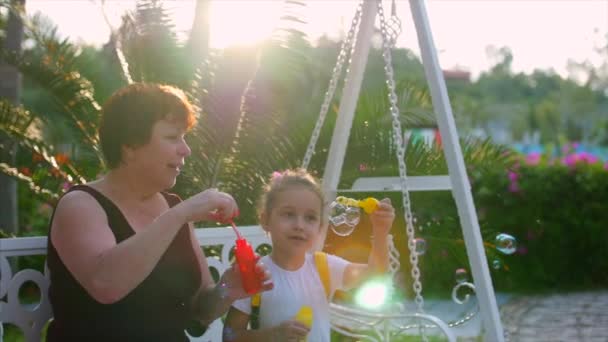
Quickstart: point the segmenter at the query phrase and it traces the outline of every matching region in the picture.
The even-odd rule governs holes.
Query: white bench
[[[27,342],[40,342],[42,329],[52,317],[52,311],[48,296],[49,279],[48,268],[43,275],[35,270],[29,269],[21,270],[14,274],[9,261],[11,257],[46,254],[47,237],[29,237],[21,238],[0,239],[0,298],[6,297],[5,301],[0,301],[0,322],[12,324],[20,328]],[[208,257],[209,266],[221,274],[230,266],[229,254],[234,246],[235,237],[233,231],[228,228],[198,228],[195,233],[201,247],[212,246],[221,246],[221,257]],[[242,234],[250,242],[254,249],[263,244],[270,244],[268,237],[259,226],[244,226],[239,228]],[[40,292],[40,304],[22,304],[19,300],[19,291],[25,282],[32,282],[36,284]],[[191,337],[191,341],[221,341],[222,323],[218,318],[209,328],[203,336],[197,338]],[[0,341],[3,341],[3,325],[0,323]]]

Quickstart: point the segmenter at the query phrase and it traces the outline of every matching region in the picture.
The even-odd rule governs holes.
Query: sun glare
[[[492,65],[485,51],[487,46],[508,46],[514,54],[514,70],[530,72],[535,68],[553,68],[565,76],[568,60],[581,61],[594,58],[593,47],[602,43],[608,28],[606,17],[608,1],[555,0],[535,1],[428,1],[428,13],[434,39],[440,55],[441,64],[445,67],[463,66],[476,74]],[[111,27],[118,28],[121,23],[121,17],[126,11],[135,9],[135,0],[26,0],[27,13],[41,12],[57,24],[61,34],[74,40],[100,46],[108,41]],[[210,46],[217,49],[238,45],[252,45],[264,40],[270,36],[284,10],[285,2],[278,0],[210,0]],[[320,36],[326,34],[333,38],[339,38],[347,31],[355,12],[357,0],[317,0],[306,2],[305,30],[312,43]],[[187,37],[192,24],[196,0],[166,0],[162,2],[170,11],[180,38]],[[417,37],[409,7],[400,0],[397,4],[397,13],[402,23],[402,31],[397,46],[409,48],[419,56]],[[104,20],[101,9],[103,2],[109,24]],[[384,0],[386,12],[391,2]],[[542,16],[543,26],[537,23]]]
[[[355,297],[355,302],[360,306],[364,308],[371,309],[377,309],[382,307],[385,303],[387,299],[388,295],[388,289],[387,285],[383,282],[377,281],[372,281],[367,283],[360,288]]]
[[[210,11],[210,46],[216,48],[223,48],[235,45],[251,45],[262,41],[270,36],[276,24],[281,12],[281,2],[273,1],[212,1]]]

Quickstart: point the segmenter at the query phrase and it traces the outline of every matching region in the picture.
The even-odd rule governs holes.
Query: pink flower
[[[511,182],[515,182],[517,181],[519,176],[516,172],[510,171],[508,173],[508,177]]]
[[[73,185],[69,182],[65,182],[62,184],[62,188],[64,192],[65,191],[69,190],[72,186]]]
[[[562,163],[567,166],[571,167],[575,166],[575,165],[578,161],[579,160],[578,155],[574,154],[570,154],[562,158]]]
[[[598,158],[594,155],[590,153],[586,152],[582,152],[578,154],[581,161],[588,162],[586,163],[592,164],[596,163],[598,160]]]
[[[604,170],[607,170],[608,172],[608,160],[604,165]]]
[[[534,240],[536,237],[536,235],[534,231],[530,230],[528,230],[526,236],[527,240]]]
[[[45,215],[49,215],[52,213],[53,207],[48,203],[43,203],[39,205],[37,212],[40,214]]]
[[[525,255],[529,252],[528,251],[527,247],[523,246],[524,245],[519,245],[516,251],[516,253],[519,255]]]
[[[526,164],[531,165],[536,165],[540,163],[541,157],[540,153],[536,152],[535,152],[527,155],[525,159]]]
[[[591,153],[587,152],[578,152],[580,153],[576,153],[570,154],[562,158],[562,163],[570,167],[574,166],[577,162],[582,162],[590,164],[594,164],[598,162],[599,158]]]
[[[520,165],[519,161],[518,161],[514,163],[512,168],[515,170],[518,170],[519,169],[521,165]]]
[[[283,175],[284,174],[278,171],[274,171],[271,176],[272,181],[277,181],[281,179]]]

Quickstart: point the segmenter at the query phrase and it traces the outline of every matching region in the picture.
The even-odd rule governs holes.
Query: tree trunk
[[[196,5],[195,14],[188,42],[188,47],[190,51],[192,60],[195,68],[199,66],[202,61],[207,58],[209,46],[209,24],[210,0],[197,0]]]
[[[3,174],[0,174],[0,228],[8,233],[17,233],[18,229],[17,185],[15,180]],[[21,76],[17,69],[0,61],[0,97],[5,98],[15,104],[19,104],[21,88]],[[6,31],[5,49],[18,54],[21,53],[21,45],[23,38],[23,24],[19,15],[11,12],[8,19]],[[15,165],[16,153],[17,149],[15,144],[5,136],[0,135],[0,143],[5,145],[5,153],[0,153],[0,161],[11,165]],[[11,0],[15,8],[25,8],[25,0]]]

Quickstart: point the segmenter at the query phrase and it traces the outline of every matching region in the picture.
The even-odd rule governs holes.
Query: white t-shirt
[[[307,305],[313,308],[313,323],[308,338],[308,342],[330,342],[329,303],[325,295],[325,291],[316,268],[313,254],[306,254],[304,264],[300,269],[293,271],[284,270],[275,264],[269,256],[265,256],[261,259],[271,273],[274,285],[274,289],[262,293],[261,304],[259,318],[260,328],[264,328],[276,326],[286,320],[293,318],[303,305]],[[331,297],[337,289],[343,289],[343,273],[349,262],[339,257],[328,254],[327,259],[330,276]],[[234,301],[233,306],[237,309],[247,314],[251,314],[251,298]]]

